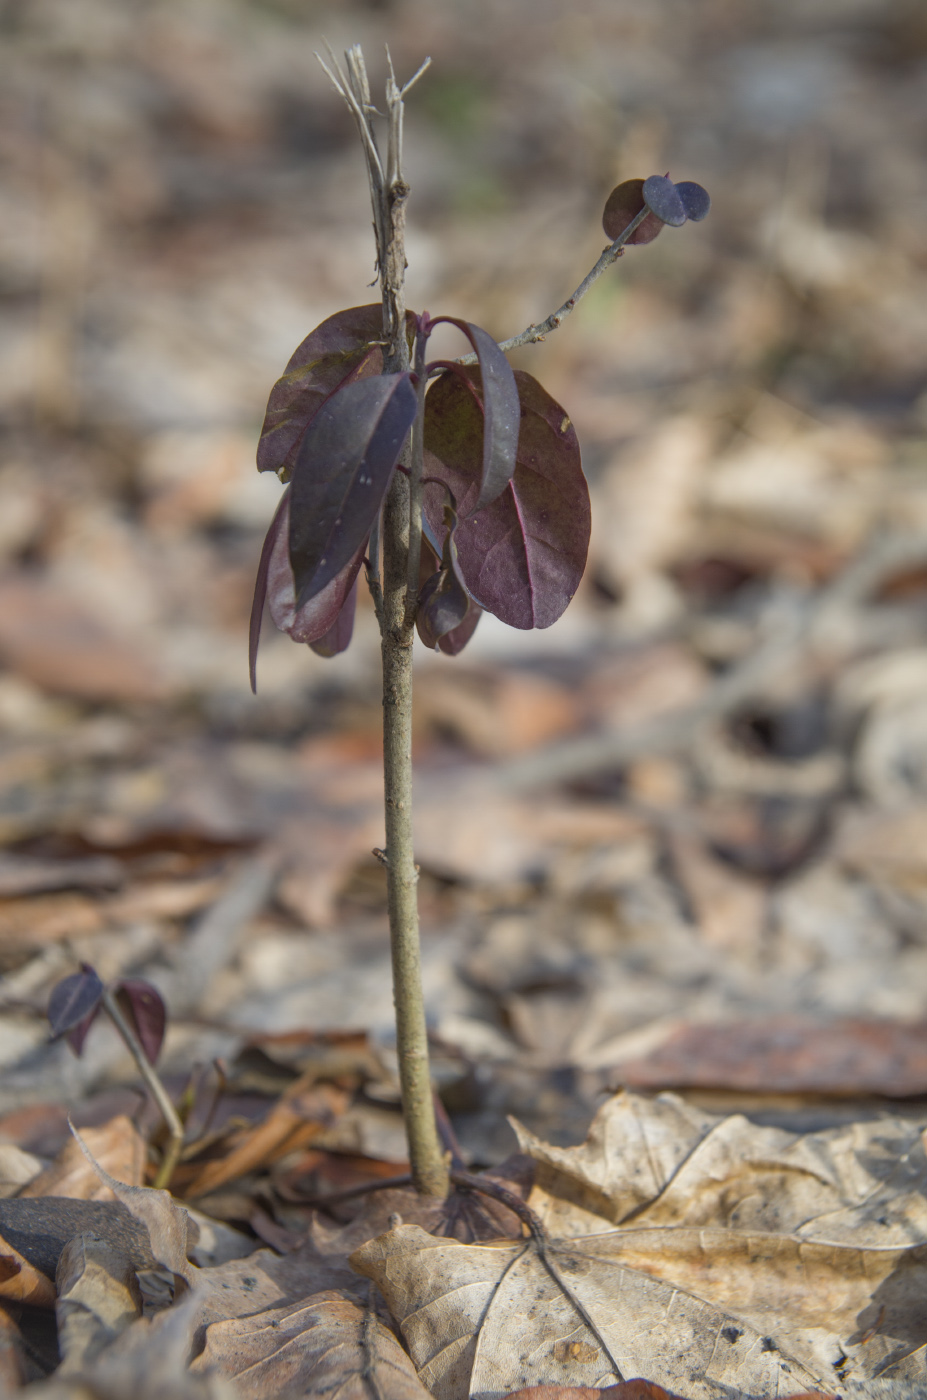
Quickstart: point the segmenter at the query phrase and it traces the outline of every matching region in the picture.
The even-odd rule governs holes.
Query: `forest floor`
[[[185,1117],[186,1139],[171,1191],[199,1220],[198,1267],[214,1291],[182,1327],[221,1325],[188,1373],[176,1336],[167,1382],[219,1397],[210,1362],[254,1396],[315,1393],[275,1363],[242,1362],[228,1319],[276,1308],[368,1305],[344,1259],[362,1245],[393,1367],[443,1400],[543,1383],[601,1386],[636,1374],[698,1400],[715,1352],[679,1371],[683,1332],[620,1366],[594,1329],[556,1362],[503,1366],[513,1341],[502,1329],[468,1378],[442,1371],[406,1316],[425,1285],[369,1242],[427,1229],[471,1240],[519,1233],[503,1206],[427,1208],[394,1183],[407,1171],[396,1076],[382,845],[378,648],[373,610],[363,602],[351,651],[327,662],[265,626],[254,698],[247,683],[247,622],[257,557],[280,487],[252,467],[266,395],[299,340],[334,310],[375,300],[367,189],[353,127],[311,53],[361,41],[375,76],[385,41],[401,78],[433,58],[406,109],[410,306],[469,318],[503,339],[557,307],[602,251],[601,205],[618,180],[669,171],[710,189],[712,215],[625,255],[557,334],[513,357],[563,403],[578,431],[593,504],[593,544],[581,592],[550,632],[514,633],[486,616],[461,658],[421,653],[416,676],[416,764],[424,971],[437,1087],[465,1169],[488,1169],[572,1242],[614,1227],[763,1232],[780,1247],[764,1307],[796,1250],[829,1318],[795,1341],[796,1297],[778,1301],[780,1324],[742,1302],[746,1263],[729,1257],[718,1287],[675,1256],[665,1276],[713,1310],[690,1334],[762,1337],[793,1357],[795,1381],[735,1366],[717,1384],[761,1395],[888,1375],[926,1385],[918,1246],[927,1243],[922,1128],[927,1119],[927,547],[927,22],[908,0],[785,0],[763,13],[717,0],[588,0],[568,12],[524,0],[326,5],[220,0],[8,0],[0,9],[3,78],[0,392],[0,1232],[11,1251],[0,1383],[54,1396],[137,1392],[153,1358],[127,1324],[109,1379],[46,1381],[67,1330],[61,1250],[76,1233],[121,1227],[151,1267],[145,1315],[172,1318],[164,1277],[189,1271],[168,1204],[141,1243],[73,1139],[69,1121],[110,1176],[137,1189],[155,1180],[164,1134],[121,1039],[101,1017],[78,1056],[48,1032],[50,990],[86,963],[108,984],[142,978],[158,988],[169,1014],[158,1070]],[[661,1273],[652,1255],[624,1229],[624,1262],[637,1280]],[[42,1216],[46,1197],[109,1205],[103,1215]],[[849,1274],[869,1278],[864,1300],[839,1292]],[[530,1278],[517,1286],[557,1313]]]

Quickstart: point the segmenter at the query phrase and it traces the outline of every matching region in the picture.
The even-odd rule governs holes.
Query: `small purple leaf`
[[[603,212],[603,227],[607,236],[614,242],[646,205],[642,193],[644,181],[640,179],[631,179],[623,182],[611,192]],[[628,246],[646,244],[658,236],[665,225],[650,212],[627,241]]]
[[[258,471],[279,471],[287,481],[294,467],[300,441],[308,424],[328,397],[340,387],[362,377],[380,374],[383,362],[382,349],[372,342],[382,341],[382,310],[379,303],[340,311],[323,322],[301,343],[288,362],[284,373],[271,390],[257,453]],[[406,325],[410,332],[414,329],[415,319],[409,312]]]
[[[456,656],[462,651],[472,637],[483,611],[478,605],[474,603],[471,598],[469,609],[461,624],[438,639],[438,647],[441,652],[449,656]]]
[[[481,606],[510,625],[523,629],[548,627],[562,614],[577,588],[585,566],[590,530],[590,504],[576,436],[568,415],[530,374],[515,372],[522,412],[515,475],[498,499],[471,515],[479,490],[479,447],[482,417],[478,400],[454,374],[440,377],[426,396],[424,440],[428,456],[426,472],[444,482],[458,502],[461,521],[456,533],[459,568],[468,592]],[[424,505],[428,525],[438,538],[443,538],[443,489],[425,484]]]
[[[367,540],[363,541],[354,556],[337,576],[318,594],[297,610],[294,580],[288,550],[290,488],[286,488],[272,528],[276,530],[267,565],[265,588],[269,612],[276,627],[289,635],[295,642],[312,644],[323,638],[335,624],[351,591],[363,561]]]
[[[354,581],[334,622],[325,634],[317,640],[310,643],[311,650],[325,658],[331,658],[346,650],[352,641],[357,599],[357,569],[355,569]],[[313,599],[308,606],[317,601]]]
[[[676,183],[676,189],[682,203],[687,219],[694,221],[700,221],[706,217],[710,210],[711,201],[707,191],[699,183],[688,181]]]
[[[367,538],[417,410],[417,396],[408,373],[362,379],[343,388],[320,408],[303,435],[290,488],[289,556],[294,575],[298,608],[321,592],[351,560]]]
[[[65,978],[54,987],[49,998],[47,1013],[53,1038],[57,1038],[73,1030],[86,1020],[95,1016],[104,991],[104,985],[92,967],[82,963],[80,971]]]
[[[653,214],[665,224],[672,226],[680,226],[686,222],[687,215],[685,206],[674,182],[667,176],[655,176],[650,177],[643,182],[642,193],[644,201]]]
[[[164,1036],[167,1016],[165,1005],[157,989],[147,981],[136,979],[122,979],[114,990],[115,998],[124,1014],[135,1030],[140,1044],[150,1064],[154,1065],[160,1051]]]
[[[497,498],[509,482],[515,469],[520,421],[518,394],[514,374],[504,354],[491,336],[479,327],[456,318],[440,317],[432,321],[432,325],[443,321],[456,326],[469,340],[478,357],[481,395],[484,407],[484,425],[482,445],[482,473],[479,494],[470,512],[478,510]]]
[[[440,568],[427,579],[420,591],[416,616],[416,623],[420,638],[428,648],[434,649],[445,635],[454,631],[462,625],[470,608],[470,601],[460,573],[455,538],[458,522],[456,510],[448,505],[444,507],[444,522],[446,529]]]
[[[289,491],[287,487],[274,514],[263,544],[256,577],[249,626],[249,670],[252,693],[257,694],[256,673],[257,657],[266,598],[271,560],[280,537],[285,539],[288,528],[288,501]]]

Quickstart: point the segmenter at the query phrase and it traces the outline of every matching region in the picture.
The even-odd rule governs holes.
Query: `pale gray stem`
[[[620,257],[627,242],[651,211],[645,206],[611,244],[605,248],[599,258],[570,297],[541,323],[531,325],[519,334],[499,343],[499,348],[506,352],[528,344],[543,341],[547,335],[557,329],[603,273]],[[478,358],[474,352],[459,358],[457,362],[464,365],[476,363]]]
[[[154,1068],[149,1062],[134,1030],[123,1013],[113,993],[107,988],[101,998],[103,1006],[130,1052],[145,1083],[163,1118],[169,1134],[168,1143],[154,1183],[157,1188],[167,1187],[179,1158],[183,1142],[184,1128],[176,1109]]]
[[[449,1187],[448,1170],[441,1150],[433,1108],[421,967],[417,896],[418,871],[414,861],[412,819],[412,654],[414,630],[410,615],[410,490],[407,475],[397,471],[387,496],[381,528],[382,578],[379,614],[383,673],[384,738],[384,776],[387,884],[400,1085],[413,1182],[421,1195],[446,1196]],[[385,341],[384,372],[394,373],[410,369],[404,294],[405,256],[404,241],[405,207],[409,191],[401,171],[403,95],[390,68],[386,91],[388,134],[385,173],[370,122],[373,113],[362,52],[356,45],[346,54],[347,74],[331,59],[332,70],[323,65],[355,117],[364,147],[373,206]],[[407,447],[401,461],[409,468],[413,457]]]

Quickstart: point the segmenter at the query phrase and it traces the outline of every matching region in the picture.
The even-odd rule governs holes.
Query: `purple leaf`
[[[642,192],[644,201],[653,214],[665,224],[672,226],[680,226],[686,222],[687,215],[685,206],[674,182],[667,176],[654,175],[643,181]]]
[[[688,181],[676,183],[676,190],[682,202],[687,219],[694,221],[700,221],[706,217],[710,210],[711,201],[707,191],[699,183]]]
[[[456,318],[438,317],[432,323],[446,322],[455,326],[468,338],[478,358],[480,373],[479,385],[484,408],[485,425],[482,442],[482,473],[479,494],[469,511],[478,510],[497,498],[506,487],[514,473],[520,423],[520,411],[514,374],[505,356],[491,336],[479,327]]]
[[[256,578],[249,625],[249,670],[252,693],[257,694],[256,673],[257,656],[268,586],[269,569],[274,552],[281,535],[285,541],[288,528],[288,503],[289,491],[287,487],[278,505],[263,543]]]
[[[160,1051],[164,1036],[167,1016],[164,1003],[157,989],[147,981],[136,979],[122,979],[114,991],[115,998],[127,1019],[135,1030],[140,1044],[150,1064],[154,1065]]]
[[[47,1014],[53,1039],[79,1028],[86,1020],[87,1024],[80,1039],[81,1044],[98,1009],[104,990],[104,985],[92,967],[82,963],[80,971],[65,978],[54,987],[49,998]]]
[[[382,310],[379,304],[345,309],[324,321],[301,343],[288,362],[284,373],[271,390],[257,453],[258,471],[282,471],[286,480],[291,475],[302,436],[308,424],[326,399],[341,386],[360,378],[379,374],[383,364],[382,348],[372,343],[382,339]],[[414,318],[410,312],[406,321],[410,332],[414,327]]]
[[[471,599],[469,609],[462,623],[451,631],[438,639],[438,650],[449,656],[456,656],[463,650],[473,635],[483,610]]]
[[[603,227],[607,236],[614,242],[646,205],[642,193],[644,183],[643,179],[631,179],[623,182],[612,191],[607,201],[603,214]],[[663,223],[651,212],[642,222],[628,240],[628,245],[642,245],[650,242],[662,231]]]
[[[331,658],[346,650],[350,644],[353,634],[357,597],[357,567],[354,571],[354,581],[334,622],[325,634],[317,640],[310,643],[311,649],[322,657]],[[358,566],[365,547],[362,545],[357,561]],[[313,599],[309,606],[317,600]]]
[[[548,627],[562,614],[577,588],[585,566],[590,530],[590,505],[575,432],[566,413],[530,374],[515,372],[522,412],[515,475],[500,497],[470,517],[479,489],[479,450],[482,417],[478,401],[456,375],[446,375],[437,380],[426,397],[425,421],[426,473],[444,481],[458,503],[461,521],[456,533],[459,567],[468,591],[480,605],[510,625],[523,629]],[[427,523],[440,539],[445,533],[442,519],[445,494],[439,486],[426,485],[424,499]]]
[[[420,638],[428,648],[434,649],[443,637],[459,628],[463,623],[470,608],[470,601],[460,573],[455,537],[458,526],[458,518],[454,507],[444,505],[444,522],[446,529],[440,568],[427,578],[419,593],[416,622]]]
[[[355,555],[336,578],[297,611],[293,575],[288,553],[289,487],[283,493],[264,542],[256,580],[250,627],[250,665],[252,690],[256,691],[256,661],[264,607],[267,602],[271,617],[278,629],[289,634],[294,641],[312,645],[323,640],[336,625],[348,599],[363,561],[367,540],[362,543]],[[348,631],[345,646],[351,639]]]
[[[417,397],[408,373],[363,379],[343,388],[321,407],[303,435],[290,489],[289,555],[295,581],[298,608],[322,591],[352,559],[367,538],[417,410]]]

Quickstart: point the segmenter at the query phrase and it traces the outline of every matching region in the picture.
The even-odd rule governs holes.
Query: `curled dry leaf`
[[[192,1365],[195,1374],[211,1370],[234,1379],[241,1400],[266,1400],[282,1394],[321,1399],[336,1394],[343,1400],[369,1400],[372,1394],[383,1400],[428,1400],[428,1393],[422,1385],[409,1358],[389,1331],[370,1312],[342,1293],[318,1293],[298,1303],[244,1317],[214,1323],[207,1329],[205,1348]]]

